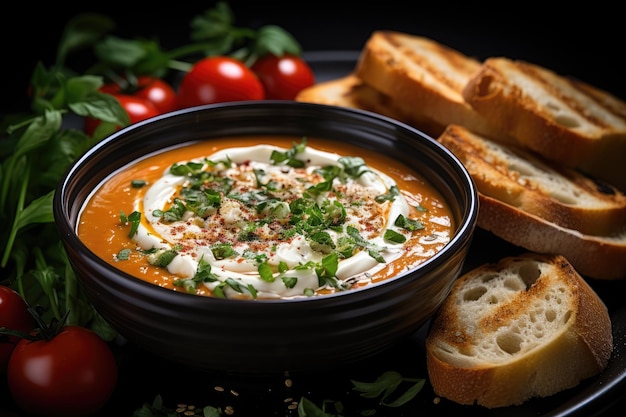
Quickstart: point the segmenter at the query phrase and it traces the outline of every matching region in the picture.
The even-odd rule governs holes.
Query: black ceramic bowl
[[[381,352],[418,330],[433,314],[447,295],[453,282],[459,275],[469,247],[475,225],[478,207],[476,191],[469,175],[459,161],[445,148],[417,130],[387,118],[366,112],[313,104],[282,101],[264,101],[220,104],[178,111],[135,124],[108,137],[77,160],[62,179],[54,198],[55,219],[70,260],[86,293],[102,316],[130,342],[161,357],[195,368],[232,373],[268,374],[277,372],[319,370],[357,361]],[[458,228],[449,244],[428,261],[395,277],[361,289],[305,299],[269,300],[234,300],[200,296],[164,289],[121,272],[91,252],[77,237],[76,229],[79,212],[92,191],[111,173],[143,155],[186,142],[209,141],[214,137],[250,135],[273,135],[280,134],[327,138],[352,144],[391,156],[412,167],[440,191],[451,207]]]

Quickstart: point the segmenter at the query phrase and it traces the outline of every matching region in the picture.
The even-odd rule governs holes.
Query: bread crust
[[[474,131],[487,134],[506,136],[472,108],[464,99],[461,93],[467,81],[480,67],[480,61],[465,55],[460,52],[427,38],[391,31],[380,30],[373,32],[363,48],[354,73],[367,84],[388,96],[394,101],[396,107],[411,109],[411,113],[419,113],[443,126],[454,123],[470,127]]]
[[[620,227],[626,224],[626,195],[616,188],[609,185],[596,182],[589,177],[566,167],[551,163],[540,156],[514,145],[499,143],[487,137],[478,135],[461,126],[451,125],[438,137],[438,141],[452,151],[467,168],[481,192],[487,196],[496,198],[522,211],[531,213],[565,228],[576,230],[584,234],[603,236],[611,235]]]
[[[465,274],[456,281],[449,295],[432,322],[426,341],[427,367],[430,381],[436,394],[462,404],[477,404],[490,408],[518,405],[534,397],[545,397],[575,386],[585,379],[597,375],[606,367],[613,349],[613,340],[610,317],[602,300],[564,257],[559,255],[542,255],[530,252],[517,256],[504,258],[494,264],[485,264]],[[517,340],[517,344],[507,344],[507,338],[515,340],[515,335],[523,338],[529,335],[528,340]],[[522,328],[526,323],[531,329]]]
[[[311,86],[301,90],[295,98],[296,101],[308,102],[329,105],[333,105],[354,108],[358,108],[359,106],[352,92],[355,87],[363,82],[353,74],[349,74],[344,77],[316,83]]]
[[[480,208],[477,221],[478,226],[515,245],[531,251],[542,253],[558,253],[563,255],[569,260],[579,273],[590,278],[605,280],[617,280],[626,279],[626,226],[616,229],[612,235],[602,237],[583,234],[575,230],[565,228],[534,215],[519,210],[494,198],[489,197],[479,192],[479,202]]]
[[[548,159],[567,166],[577,168],[626,190],[626,171],[623,159],[626,154],[626,105],[605,92],[580,82],[575,82],[548,69],[527,62],[501,57],[487,58],[462,89],[462,96],[473,109],[487,119],[498,129],[513,137],[523,146],[537,152]]]
[[[435,137],[443,132],[445,127],[417,112],[411,112],[402,106],[398,106],[392,98],[370,86],[353,73],[341,78],[318,83],[303,90],[294,98],[297,101],[340,106],[370,111],[392,118],[412,126],[431,136]]]

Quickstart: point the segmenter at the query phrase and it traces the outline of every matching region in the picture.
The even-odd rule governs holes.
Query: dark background
[[[389,29],[430,37],[462,52],[480,59],[499,55],[526,60],[548,67],[561,74],[576,77],[626,100],[626,86],[623,63],[626,19],[620,10],[604,1],[566,2],[557,7],[548,1],[503,1],[491,6],[470,2],[432,1],[428,2],[385,0],[374,2],[345,3],[325,0],[301,2],[231,0],[229,4],[234,12],[236,25],[255,28],[266,23],[279,25],[294,35],[305,51],[328,50],[360,50],[373,30]],[[117,24],[116,35],[127,38],[141,37],[158,39],[165,50],[189,43],[190,23],[193,17],[212,7],[215,2],[186,1],[182,0],[153,3],[94,1],[68,6],[62,2],[35,3],[21,0],[4,9],[0,29],[2,46],[0,115],[28,109],[27,84],[35,65],[39,60],[49,67],[54,61],[56,47],[65,24],[69,19],[82,12],[97,12],[114,18]]]
[[[234,13],[236,26],[257,27],[263,24],[277,24],[293,34],[306,51],[319,50],[360,50],[372,31],[378,29],[392,29],[430,37],[477,58],[499,55],[528,60],[545,66],[565,75],[574,76],[606,90],[621,98],[626,98],[626,83],[623,76],[624,30],[624,15],[608,2],[589,1],[581,5],[567,2],[558,7],[546,1],[515,2],[505,1],[490,6],[471,2],[432,1],[428,2],[385,0],[368,4],[325,0],[301,2],[231,0],[229,4]],[[84,2],[70,7],[60,2],[33,3],[24,1],[12,3],[11,12],[3,12],[4,18],[1,26],[3,47],[1,70],[4,88],[1,113],[11,112],[28,104],[25,96],[28,80],[36,62],[40,60],[47,66],[52,65],[57,44],[64,25],[68,19],[81,12],[97,12],[114,18],[117,24],[116,35],[129,38],[140,37],[158,39],[164,50],[189,43],[190,23],[193,17],[212,7],[216,3],[179,0],[172,2],[125,2]]]

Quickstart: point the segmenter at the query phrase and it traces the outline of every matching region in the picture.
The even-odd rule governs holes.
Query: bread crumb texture
[[[610,318],[604,304],[593,290],[562,256],[527,254],[521,256],[505,258],[497,264],[484,265],[459,278],[432,324],[427,340],[427,360],[430,380],[437,394],[463,404],[477,403],[489,408],[519,404],[532,397],[544,397],[577,385],[581,380],[597,374],[607,365],[612,349],[612,338]]]

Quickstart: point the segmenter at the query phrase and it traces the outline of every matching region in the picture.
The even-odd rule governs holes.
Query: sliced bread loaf
[[[518,209],[538,216],[565,228],[577,230],[583,234],[605,236],[613,233],[622,225],[626,225],[626,195],[613,186],[595,181],[589,177],[575,170],[547,161],[539,155],[513,145],[499,143],[486,137],[470,132],[466,127],[451,125],[437,139],[459,158],[470,172],[480,192],[487,196],[495,198]]]
[[[554,223],[518,209],[495,198],[489,197],[479,193],[480,212],[476,223],[479,227],[492,233],[502,239],[522,248],[540,253],[557,253],[566,257],[576,269],[580,273],[589,278],[607,280],[617,280],[626,279],[626,225],[622,225],[609,235],[603,236],[585,235],[575,230],[562,227]]]
[[[497,142],[476,134],[461,126],[451,125],[437,139],[459,158],[475,181],[479,194],[480,209],[477,222],[478,226],[515,245],[534,252],[560,254],[565,256],[581,274],[592,278],[612,280],[610,279],[626,279],[626,196],[617,189],[605,184],[599,184],[573,170],[548,166],[541,158],[531,153]]]
[[[602,300],[564,257],[557,255],[541,255],[534,253],[527,253],[517,256],[504,258],[497,263],[480,266],[459,278],[432,323],[426,340],[427,368],[430,381],[436,394],[461,404],[477,404],[490,408],[518,405],[534,397],[545,397],[575,386],[585,379],[597,375],[606,367],[613,349],[613,340],[610,317]]]
[[[432,136],[437,136],[444,130],[443,126],[424,116],[419,112],[413,112],[401,105],[397,105],[395,100],[365,83],[353,73],[344,77],[318,83],[303,90],[296,96],[295,101],[307,102],[353,108],[374,112],[397,120],[415,127]]]
[[[503,57],[493,57],[485,60],[480,67],[468,80],[462,91],[463,98],[474,109],[498,129],[515,138],[522,145],[558,163],[577,168],[626,190],[626,167],[624,160],[626,153],[626,104],[606,92],[579,81],[575,81],[535,64]]]
[[[390,31],[374,31],[364,46],[356,66],[355,73],[364,83],[390,97],[396,107],[405,109],[412,114],[418,114],[443,126],[454,123],[466,126],[479,133],[504,135],[468,104],[462,96],[462,92],[467,82],[481,66],[481,62],[431,39],[409,34]]]
[[[360,105],[353,91],[363,82],[353,74],[350,74],[345,77],[319,82],[300,91],[295,98],[296,101],[309,102],[320,104],[340,106],[352,108],[360,108]],[[381,94],[375,91],[374,94]]]

